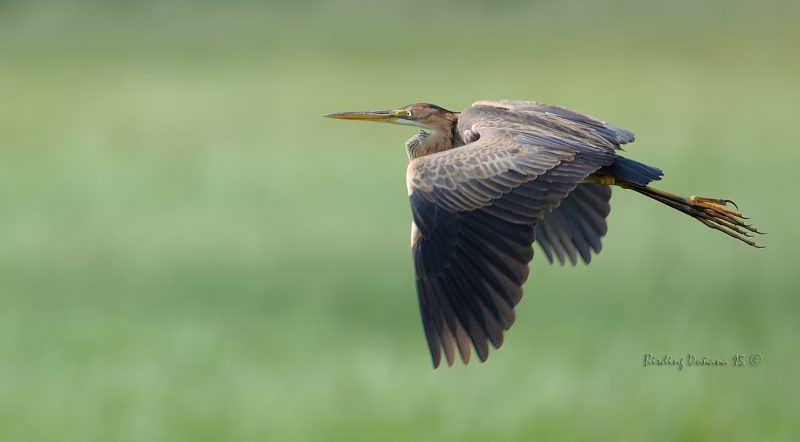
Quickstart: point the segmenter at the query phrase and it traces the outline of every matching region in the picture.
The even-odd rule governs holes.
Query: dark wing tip
[[[528,263],[532,258],[533,226],[513,223],[494,216],[481,209],[470,212],[452,212],[441,209],[415,193],[411,195],[412,209],[419,233],[412,247],[415,268],[419,307],[426,339],[434,368],[438,368],[444,359],[450,367],[459,355],[464,364],[469,363],[473,349],[482,363],[489,358],[489,344],[498,349],[503,344],[503,334],[514,322],[514,308],[520,300],[523,284],[528,276]]]

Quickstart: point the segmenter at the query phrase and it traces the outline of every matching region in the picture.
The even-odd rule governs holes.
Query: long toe
[[[694,195],[689,198],[693,205],[695,205],[708,208],[716,211],[734,216],[740,218],[744,218],[741,212],[737,210],[733,210],[726,207],[729,202],[738,209],[738,206],[733,201],[725,199],[709,198],[699,197]]]

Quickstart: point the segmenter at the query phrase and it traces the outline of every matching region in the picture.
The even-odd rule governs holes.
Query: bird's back
[[[457,127],[458,134],[466,141],[474,139],[481,129],[493,128],[517,132],[531,133],[549,137],[568,143],[577,143],[585,147],[603,151],[614,151],[619,149],[621,145],[634,141],[633,133],[617,127],[596,118],[564,108],[539,102],[506,100],[482,100],[474,103],[460,114]]]

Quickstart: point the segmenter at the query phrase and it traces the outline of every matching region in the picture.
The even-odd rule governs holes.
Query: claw
[[[728,199],[724,199],[720,201],[722,201],[726,204],[722,204],[725,205],[730,204],[734,206],[738,212],[739,210],[738,205],[733,201]]]

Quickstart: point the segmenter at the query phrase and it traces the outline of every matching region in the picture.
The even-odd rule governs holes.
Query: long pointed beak
[[[349,112],[334,113],[322,115],[323,117],[347,120],[358,120],[393,123],[397,121],[398,117],[396,110],[382,110],[381,111]]]

